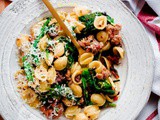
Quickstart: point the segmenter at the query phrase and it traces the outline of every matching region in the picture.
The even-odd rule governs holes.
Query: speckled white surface
[[[91,1],[83,0],[78,0],[75,4],[75,0],[56,0],[51,0],[55,7],[70,6],[77,5],[84,5],[90,7],[91,9],[105,11],[114,18],[117,23],[121,23],[123,26],[122,34],[125,47],[126,51],[126,56],[118,70],[119,71],[122,83],[121,87],[122,89],[121,97],[117,103],[117,107],[109,109],[103,110],[100,115],[100,120],[131,120],[135,119],[147,101],[149,97],[151,90],[153,75],[154,60],[152,48],[148,38],[142,26],[138,21],[119,0],[89,0]],[[16,86],[13,77],[13,75],[18,68],[16,60],[16,56],[15,41],[21,32],[27,33],[30,26],[35,21],[39,19],[40,17],[48,15],[47,9],[40,0],[17,0],[9,6],[0,16],[0,59],[1,63],[0,68],[0,111],[3,116],[6,120],[45,120],[46,118],[38,111],[33,109],[28,106],[21,100],[19,95],[16,91]]]

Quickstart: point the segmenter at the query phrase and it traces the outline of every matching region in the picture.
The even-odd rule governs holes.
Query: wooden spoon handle
[[[48,0],[42,0],[49,10],[53,16],[58,22],[59,24],[67,35],[68,36],[69,36],[73,44],[75,45],[79,52],[79,54],[83,54],[84,52],[84,51],[80,46],[77,41],[71,33],[67,27],[64,23],[59,16],[57,12],[52,5]]]

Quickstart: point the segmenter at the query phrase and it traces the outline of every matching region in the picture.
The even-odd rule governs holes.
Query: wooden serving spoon
[[[74,36],[73,36],[67,27],[64,23],[59,16],[57,12],[49,1],[50,0],[42,0],[43,2],[49,10],[53,16],[57,21],[67,35],[71,40],[72,42],[76,47],[79,53],[79,55],[82,55],[84,52],[85,54],[85,52],[78,43]]]

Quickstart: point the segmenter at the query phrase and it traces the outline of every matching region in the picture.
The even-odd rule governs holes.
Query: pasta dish
[[[114,102],[118,100],[120,93],[120,81],[118,73],[114,65],[119,65],[124,56],[124,50],[122,47],[122,38],[120,34],[121,28],[122,28],[120,24],[115,24],[113,19],[105,12],[93,12],[86,7],[77,6],[69,13],[59,11],[58,14],[77,41],[80,46],[85,52],[80,56],[77,49],[58,23],[55,18],[50,17],[44,18],[30,28],[30,35],[22,34],[17,38],[16,43],[18,50],[18,64],[22,68],[15,73],[15,79],[18,91],[22,99],[30,106],[39,110],[49,119],[57,119],[63,115],[68,119],[79,120],[97,120],[101,110],[110,107],[117,107]]]

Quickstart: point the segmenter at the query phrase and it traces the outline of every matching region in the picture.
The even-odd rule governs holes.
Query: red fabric
[[[157,109],[145,120],[152,120],[157,114],[158,116],[158,110]]]
[[[145,3],[142,9],[139,13],[137,17],[138,17],[140,21],[152,30],[155,31],[159,36],[160,34],[160,27],[159,27],[156,25],[148,22],[154,20],[157,16],[157,14],[152,10],[153,9],[149,7],[147,3]]]

